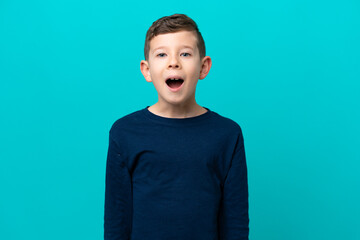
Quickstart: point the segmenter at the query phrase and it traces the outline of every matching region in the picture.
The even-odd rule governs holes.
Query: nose
[[[180,68],[180,63],[177,58],[176,56],[169,58],[168,68]]]

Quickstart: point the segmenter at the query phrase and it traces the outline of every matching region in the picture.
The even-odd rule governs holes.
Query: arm
[[[109,139],[109,144],[107,157],[106,172],[105,195],[104,227],[104,240],[129,240],[131,232],[132,197],[131,182],[130,174],[123,159],[119,152],[116,144],[110,134]]]
[[[230,167],[225,179],[223,186],[222,199],[219,214],[219,240],[248,240],[249,230],[248,201],[248,192],[247,169],[244,145],[242,134],[240,133],[237,145],[233,155]]]

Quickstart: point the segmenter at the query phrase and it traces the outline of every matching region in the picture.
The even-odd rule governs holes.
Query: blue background
[[[0,159],[0,239],[53,239],[103,239],[105,169],[109,129],[114,121],[127,114],[153,104],[158,100],[154,85],[145,81],[140,71],[145,34],[152,22],[161,17],[175,13],[185,13],[197,22],[206,42],[207,54],[213,58],[213,66],[208,76],[198,83],[196,99],[198,103],[238,122],[243,129],[248,165],[250,202],[250,238],[271,240],[360,239],[360,177],[359,97],[360,89],[360,4],[358,0],[326,1],[263,1],[138,1],[52,1],[38,0],[34,1],[0,0],[0,7],[0,138],[1,144]]]

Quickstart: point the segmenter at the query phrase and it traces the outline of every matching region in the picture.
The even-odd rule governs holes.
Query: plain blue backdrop
[[[146,31],[157,18],[175,13],[185,13],[197,22],[205,40],[208,55],[213,58],[213,66],[208,76],[198,83],[196,99],[199,104],[237,121],[243,130],[248,166],[250,217],[250,238],[256,240],[294,240],[337,239],[360,240],[360,177],[360,136],[359,94],[360,90],[360,5],[358,0],[318,1],[267,1],[263,0],[243,1],[114,1],[37,0],[33,1],[0,0],[0,188],[0,239],[13,240],[32,239],[36,240],[103,239],[105,169],[109,129],[114,121],[127,114],[153,104],[158,100],[154,85],[145,81],[140,70]]]

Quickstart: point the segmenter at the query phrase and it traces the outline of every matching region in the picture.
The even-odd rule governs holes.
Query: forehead
[[[154,50],[155,48],[162,47],[169,47],[167,48],[174,47],[191,46],[192,48],[196,48],[197,46],[197,37],[195,32],[193,31],[179,31],[179,32],[160,34],[154,37],[150,42],[150,50]]]

